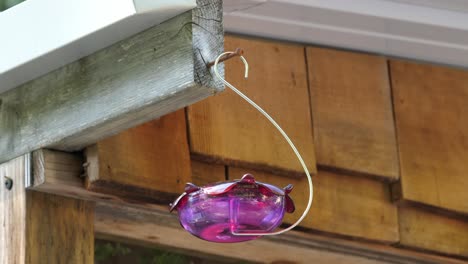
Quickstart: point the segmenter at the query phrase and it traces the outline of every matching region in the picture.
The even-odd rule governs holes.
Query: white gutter
[[[350,49],[452,65],[464,67],[468,67],[468,1],[423,0],[270,0],[224,0],[224,22],[225,30],[229,32],[259,36],[278,39]]]
[[[0,24],[2,28],[0,32],[0,93],[33,79],[130,36],[188,10],[196,7],[196,0],[78,0],[29,0],[0,13]]]

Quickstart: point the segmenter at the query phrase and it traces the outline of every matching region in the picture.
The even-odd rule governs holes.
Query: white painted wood
[[[0,34],[0,93],[76,60],[152,26],[160,23],[172,17],[195,7],[197,1],[191,0],[153,1],[147,0],[79,0],[29,0],[0,13],[0,25],[4,25]]]
[[[292,0],[244,1],[240,7],[238,2],[234,0],[226,0],[224,18],[226,31],[231,32],[306,43],[330,46],[422,60],[465,67],[468,67],[468,10],[467,1],[448,1],[390,0],[361,0],[357,1],[341,0]]]
[[[390,1],[399,2],[416,5],[432,7],[440,9],[443,9],[455,11],[468,12],[468,1],[466,0],[387,0]]]
[[[235,0],[231,0],[229,1],[225,1],[226,3],[223,9],[225,13],[230,13],[236,11],[240,11],[245,10],[254,6],[262,4],[268,1],[269,0],[241,0],[233,1]]]
[[[223,90],[223,84],[215,80],[205,63],[215,59],[223,50],[222,5],[220,0],[198,0],[198,6],[163,23],[31,81],[6,92],[0,94],[0,161],[5,161],[31,151],[44,147],[50,147],[65,150],[78,150],[94,143],[101,139],[142,123],[151,120],[189,105]]]

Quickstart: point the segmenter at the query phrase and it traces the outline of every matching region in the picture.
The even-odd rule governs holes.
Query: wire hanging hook
[[[242,56],[244,52],[243,49],[239,48],[235,48],[237,49],[232,53],[226,54],[220,58],[219,62],[223,62],[237,56]],[[213,66],[214,66],[215,62],[213,61],[210,62],[205,65],[209,68]]]
[[[219,55],[216,59],[214,63],[214,72],[217,78],[218,78],[228,87],[236,93],[250,104],[266,117],[281,134],[288,143],[297,157],[299,161],[303,168],[307,178],[309,186],[309,199],[306,207],[303,213],[299,219],[295,223],[288,227],[282,230],[276,232],[266,233],[254,233],[250,232],[240,233],[232,232],[233,235],[244,236],[255,236],[276,235],[284,233],[291,230],[299,224],[307,215],[311,207],[313,200],[313,184],[312,179],[305,163],[302,157],[297,149],[291,140],[281,127],[277,123],[270,115],[254,102],[231,84],[224,79],[218,72],[218,64],[223,56],[237,54],[237,49],[236,52],[231,51],[225,52]],[[247,78],[249,68],[247,60],[241,55],[238,55],[243,62],[245,67],[245,72],[244,77]]]

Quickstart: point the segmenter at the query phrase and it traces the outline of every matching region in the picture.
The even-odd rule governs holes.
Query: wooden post
[[[0,165],[0,177],[2,181],[0,188],[0,223],[0,263],[32,263],[45,263],[49,264],[58,263],[93,263],[94,257],[94,203],[32,191],[26,191],[26,182],[29,178],[31,169],[30,162],[30,155],[25,155]]]
[[[25,263],[26,215],[26,192],[24,187],[25,171],[27,156],[22,156],[6,163],[0,165],[0,180],[1,178],[0,192],[0,263]],[[6,182],[10,180],[11,189],[7,189]]]

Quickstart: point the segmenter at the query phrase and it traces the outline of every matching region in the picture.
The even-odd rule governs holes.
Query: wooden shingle
[[[315,159],[304,53],[304,46],[250,39],[232,36],[225,36],[225,50],[232,50],[239,46],[244,49],[246,58],[250,64],[249,79],[244,79],[244,66],[238,58],[226,62],[226,78],[243,92],[267,111],[283,128],[298,148],[311,170],[315,172]],[[223,93],[188,107],[188,114],[191,144],[191,151],[195,154],[217,158],[227,163],[234,164],[244,163],[259,165],[293,171],[303,171],[295,156],[279,132],[261,114],[232,91],[227,89]]]
[[[391,61],[391,71],[394,96],[396,123],[397,127],[401,169],[401,195],[404,200],[418,202],[463,213],[468,213],[468,179],[467,175],[468,165],[468,71],[460,69],[401,61]]]
[[[323,48],[307,47],[307,58],[310,83],[310,89],[317,161],[321,165],[381,176],[388,179],[397,179],[399,173],[395,131],[393,119],[389,81],[386,57],[355,53]]]
[[[400,242],[399,244],[407,247],[433,251],[446,254],[468,257],[468,221],[437,214],[420,209],[411,207],[400,207],[398,212],[399,216]]]
[[[317,175],[313,176],[314,188],[314,201],[310,212],[301,224],[301,226],[327,232],[341,235],[385,242],[389,243],[398,241],[397,207],[390,202],[389,187],[382,182],[362,177],[351,176],[323,171],[318,171]],[[293,223],[300,217],[307,203],[308,197],[308,187],[306,178],[300,179],[289,178],[262,172],[229,167],[229,179],[237,179],[247,172],[252,173],[257,181],[270,183],[282,188],[289,184],[294,184],[294,188],[291,194],[296,206],[296,212],[292,214],[286,214],[285,222]]]
[[[96,170],[88,169],[87,186],[91,190],[118,195],[125,197],[141,196],[159,200],[159,193],[171,193],[176,194],[182,192],[186,182],[191,181],[191,168],[184,110],[180,110],[156,120],[144,124],[98,142],[97,144],[87,149],[87,161],[91,167],[95,166]]]
[[[226,179],[225,173],[226,174],[225,166],[223,165],[206,163],[192,160],[191,164],[192,168],[192,177],[191,182],[196,185],[203,186],[208,184],[223,181]]]

